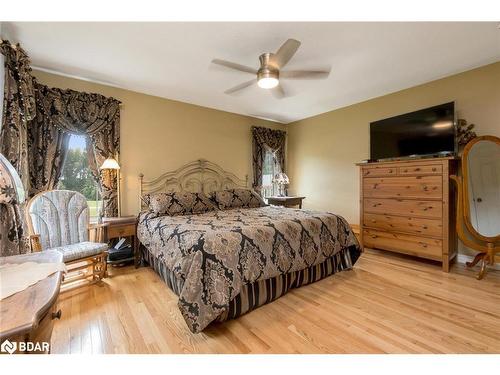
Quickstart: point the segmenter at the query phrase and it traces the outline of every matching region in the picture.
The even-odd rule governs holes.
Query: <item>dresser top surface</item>
[[[435,158],[424,158],[410,159],[392,160],[373,162],[366,162],[356,163],[357,166],[376,167],[374,166],[383,165],[397,164],[408,163],[422,164],[441,163],[444,161],[451,161],[460,160],[460,157],[437,157]]]

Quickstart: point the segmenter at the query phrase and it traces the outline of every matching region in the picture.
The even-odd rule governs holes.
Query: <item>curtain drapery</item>
[[[33,196],[38,193],[56,188],[59,181],[67,152],[71,133],[60,131],[60,128],[56,127],[51,120],[51,110],[50,105],[52,104],[50,99],[51,93],[47,86],[41,85],[35,82],[36,90],[35,94],[36,100],[36,116],[31,127],[28,130],[28,146],[30,161],[30,190],[29,195]]]
[[[87,153],[89,157],[89,166],[96,181],[100,183],[102,189],[103,209],[104,216],[108,217],[117,216],[118,212],[117,187],[116,175],[114,173],[111,179],[103,177],[106,171],[99,171],[99,167],[108,156],[118,158],[120,138],[120,101],[99,94],[80,92],[68,89],[51,88],[37,83],[37,120],[40,124],[38,129],[34,129],[32,133],[41,132],[52,138],[52,142],[39,141],[33,156],[39,168],[32,172],[37,176],[32,176],[33,183],[38,182],[37,189],[47,190],[47,183],[51,183],[55,186],[61,174],[70,134],[86,135],[92,141],[87,143]],[[33,139],[38,139],[34,134]]]
[[[257,193],[261,194],[262,186],[262,174],[265,155],[265,149],[266,147],[270,148],[273,153],[276,164],[279,169],[284,172],[285,170],[285,155],[286,133],[285,131],[278,130],[262,127],[252,127],[253,168],[253,188]]]
[[[8,41],[0,41],[0,52],[5,56],[4,63],[5,73],[2,125],[0,136],[0,151],[19,173],[26,191],[30,190],[29,179],[28,134],[29,123],[35,118],[35,101],[34,80],[31,74],[30,62],[28,56],[18,44],[14,46]],[[4,256],[13,255],[29,252],[29,244],[26,234],[22,212],[24,208],[16,204],[12,205],[0,204],[0,255]]]

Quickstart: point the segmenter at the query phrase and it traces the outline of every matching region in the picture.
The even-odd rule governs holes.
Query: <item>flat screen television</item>
[[[370,159],[375,160],[414,157],[446,155],[456,155],[456,139],[454,102],[448,103],[389,118],[370,123]]]

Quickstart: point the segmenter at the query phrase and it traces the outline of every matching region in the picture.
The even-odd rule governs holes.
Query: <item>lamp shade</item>
[[[280,184],[285,185],[290,183],[288,176],[285,173],[281,172],[276,174],[274,179],[275,183],[276,183]]]
[[[10,162],[0,153],[0,204],[22,204],[25,200],[25,193],[23,185],[19,176],[17,172]]]
[[[113,158],[107,158],[103,163],[100,168],[101,169],[112,169],[119,170],[120,168],[120,167],[117,161]]]

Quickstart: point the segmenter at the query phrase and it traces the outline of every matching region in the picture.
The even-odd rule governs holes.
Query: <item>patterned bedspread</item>
[[[174,216],[160,216],[152,212],[144,212],[139,215],[138,238],[150,253],[184,282],[179,297],[178,305],[189,328],[194,332],[200,332],[227,308],[230,301],[238,295],[243,285],[299,270],[321,263],[338,252],[354,245],[359,251],[359,244],[345,219],[330,213],[316,212],[279,207],[267,206],[268,207],[219,210],[196,215]]]

